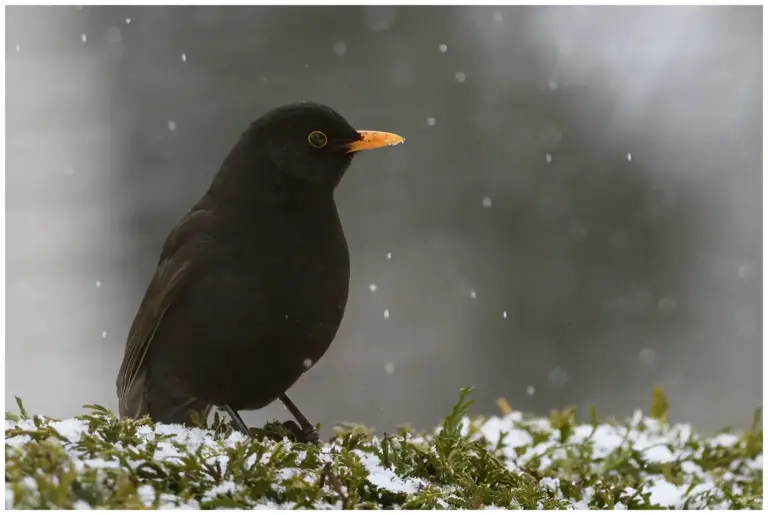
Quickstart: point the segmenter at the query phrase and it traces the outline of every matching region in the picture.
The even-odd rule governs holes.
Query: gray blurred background
[[[622,416],[648,406],[653,385],[667,388],[675,420],[692,422],[704,429],[745,425],[762,402],[761,291],[762,8],[298,7],[11,7],[6,9],[7,262],[6,404],[19,394],[31,411],[65,418],[82,412],[81,404],[99,403],[116,410],[115,380],[128,330],[169,230],[206,189],[226,153],[249,122],[276,105],[303,99],[329,103],[357,127],[394,131],[407,137],[406,145],[357,157],[336,195],[352,254],[351,296],[344,323],[327,356],[290,390],[297,404],[327,430],[338,421],[356,421],[387,431],[404,422],[427,429],[448,412],[462,386],[475,385],[476,413],[497,413],[495,398],[504,396],[514,408],[544,414],[555,407],[596,405],[601,414]],[[245,416],[253,424],[289,416],[280,405]]]

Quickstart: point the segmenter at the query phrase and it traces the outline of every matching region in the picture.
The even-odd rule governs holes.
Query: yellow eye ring
[[[323,132],[319,131],[312,131],[308,136],[308,141],[312,146],[316,148],[320,148],[324,147],[327,143],[327,137]]]

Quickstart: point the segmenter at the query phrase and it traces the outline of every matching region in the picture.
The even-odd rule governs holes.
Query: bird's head
[[[404,142],[404,138],[393,133],[355,129],[339,113],[325,105],[313,103],[299,103],[286,105],[273,109],[251,124],[249,142],[266,151],[266,156],[278,171],[300,181],[315,185],[335,187],[339,183],[355,154],[360,151],[386,147]]]

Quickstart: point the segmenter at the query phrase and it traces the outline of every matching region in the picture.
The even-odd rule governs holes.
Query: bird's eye
[[[327,143],[327,139],[326,135],[322,132],[318,131],[313,131],[308,135],[308,140],[311,145],[316,148],[320,148],[324,147]]]

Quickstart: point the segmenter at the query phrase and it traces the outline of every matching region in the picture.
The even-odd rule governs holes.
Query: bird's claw
[[[261,429],[253,429],[252,435],[254,435],[258,438],[267,438],[276,441],[280,441],[286,437],[298,443],[317,444],[320,442],[319,434],[314,427],[310,425],[304,428],[292,420],[284,422],[276,422],[278,421],[269,422]]]
[[[303,442],[312,444],[317,445],[320,443],[320,436],[318,431],[312,426],[308,426],[304,428],[303,427],[302,432]]]
[[[282,426],[294,436],[297,442],[302,443],[318,444],[320,440],[319,432],[313,426],[309,425],[302,427],[293,420],[290,420],[282,423]]]

